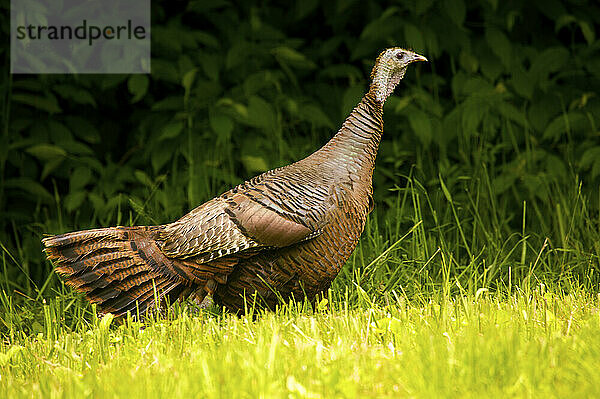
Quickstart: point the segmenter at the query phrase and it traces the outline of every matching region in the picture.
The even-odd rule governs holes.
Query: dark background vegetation
[[[525,276],[535,266],[550,279],[566,275],[584,276],[594,284],[600,249],[600,41],[597,37],[600,6],[593,0],[506,1],[420,0],[385,2],[355,0],[276,2],[260,1],[186,0],[152,4],[152,73],[148,75],[10,75],[8,39],[0,49],[5,61],[1,78],[0,191],[0,232],[3,290],[36,298],[58,284],[42,254],[40,240],[44,234],[113,225],[154,224],[172,221],[195,206],[255,174],[300,159],[326,142],[367,89],[369,72],[378,53],[387,46],[411,47],[431,60],[412,68],[385,107],[385,132],[374,177],[376,210],[369,227],[404,233],[422,217],[418,239],[426,253],[405,253],[406,265],[420,258],[419,271],[430,271],[431,279],[441,274],[438,260],[429,261],[437,248],[450,246],[452,274],[460,276],[468,265],[492,282]],[[9,15],[6,3],[0,27],[8,35]]]

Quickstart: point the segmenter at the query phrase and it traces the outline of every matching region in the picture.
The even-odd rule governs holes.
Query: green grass
[[[487,167],[476,167],[468,177],[456,171],[423,183],[416,175],[404,176],[371,216],[358,247],[316,310],[304,303],[285,304],[275,313],[253,312],[240,318],[216,308],[200,314],[186,304],[174,306],[166,314],[142,321],[97,319],[93,309],[51,274],[42,284],[31,279],[28,265],[41,256],[18,244],[15,252],[2,243],[0,290],[0,397],[205,397],[533,397],[597,396],[600,377],[600,310],[599,284],[600,216],[576,179],[572,186],[559,185],[550,177],[542,178],[543,192],[496,192]],[[117,215],[117,219],[139,224],[153,221],[146,214],[161,214],[161,204],[153,194],[134,214]],[[38,229],[47,232],[56,230],[55,220],[41,220]],[[11,279],[6,271],[20,269],[22,279]],[[169,176],[159,192],[176,179]]]
[[[416,296],[410,299],[395,291],[387,296],[387,304],[351,303],[331,291],[328,306],[323,302],[313,311],[299,305],[285,306],[278,312],[244,317],[206,313],[191,317],[186,307],[175,308],[164,318],[141,323],[130,320],[118,324],[107,317],[89,322],[82,318],[72,327],[55,318],[57,302],[46,304],[41,332],[27,336],[17,333],[0,348],[0,397],[130,397],[234,397],[238,398],[277,397],[549,397],[594,397],[600,394],[600,339],[600,299],[581,289],[569,294],[553,293],[539,286],[528,291],[513,287],[514,292],[490,293],[484,290],[451,297],[442,293]]]
[[[209,397],[556,397],[592,397],[600,394],[600,309],[597,272],[598,265],[596,220],[576,188],[554,192],[557,212],[542,220],[523,203],[522,217],[518,221],[505,217],[503,207],[486,197],[486,185],[468,182],[461,197],[448,188],[449,182],[440,183],[440,190],[429,190],[411,177],[393,201],[372,215],[358,247],[326,295],[314,308],[304,303],[283,304],[277,312],[253,312],[240,318],[218,309],[198,313],[186,304],[174,306],[165,314],[142,321],[96,319],[94,309],[51,277],[28,295],[5,279],[0,297],[0,331],[4,339],[0,351],[0,397]],[[561,227],[549,235],[528,228],[542,224]],[[19,259],[4,249],[4,266]]]

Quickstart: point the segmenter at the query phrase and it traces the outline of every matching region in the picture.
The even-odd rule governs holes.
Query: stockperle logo
[[[11,73],[150,73],[150,0],[65,0],[61,2],[53,0],[11,0]]]

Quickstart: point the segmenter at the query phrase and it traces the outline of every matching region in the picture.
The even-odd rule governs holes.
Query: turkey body
[[[263,184],[272,179],[279,179],[286,184],[280,194],[297,198],[298,208],[303,201],[303,196],[309,193],[324,204],[323,227],[314,226],[315,237],[284,248],[270,249],[240,261],[227,279],[227,284],[219,285],[216,292],[218,300],[230,309],[241,310],[248,303],[258,301],[272,309],[278,301],[307,298],[312,301],[317,294],[327,289],[357,245],[368,215],[373,208],[372,191],[372,176],[377,148],[383,130],[382,107],[367,97],[363,100],[344,124],[337,136],[320,151],[301,161],[268,175],[262,175],[257,180]],[[347,144],[356,139],[354,148],[338,149],[342,142]],[[256,296],[249,298],[247,294],[255,292]],[[367,137],[364,131],[367,127],[370,133]]]
[[[386,50],[378,59],[372,75],[374,83],[331,140],[320,149],[304,159],[290,165],[269,171],[246,182],[201,205],[173,223],[157,226],[116,227],[68,233],[43,239],[47,254],[66,283],[82,293],[104,313],[119,315],[146,311],[163,298],[181,298],[191,295],[202,304],[209,298],[235,312],[243,312],[248,306],[273,309],[282,301],[305,299],[314,300],[317,294],[327,289],[357,245],[368,215],[372,208],[372,178],[377,150],[383,131],[383,102],[403,76],[407,63],[424,58],[406,50],[394,48]],[[389,75],[376,75],[379,66]]]

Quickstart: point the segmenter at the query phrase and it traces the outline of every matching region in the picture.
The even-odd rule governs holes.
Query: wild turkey
[[[403,77],[409,64],[427,59],[411,51],[400,48],[390,48],[380,54],[372,71],[370,89],[351,113],[335,136],[320,149],[304,159],[290,165],[266,172],[199,206],[175,222],[159,226],[114,227],[75,232],[44,238],[45,251],[66,283],[84,294],[89,301],[97,304],[100,312],[120,315],[145,311],[154,305],[157,298],[179,298],[192,294],[205,305],[213,300],[234,312],[243,312],[246,306],[260,305],[272,309],[281,300],[308,298],[312,301],[319,292],[327,289],[353,251],[363,230],[368,213],[372,210],[372,176],[377,150],[383,130],[383,104]]]

